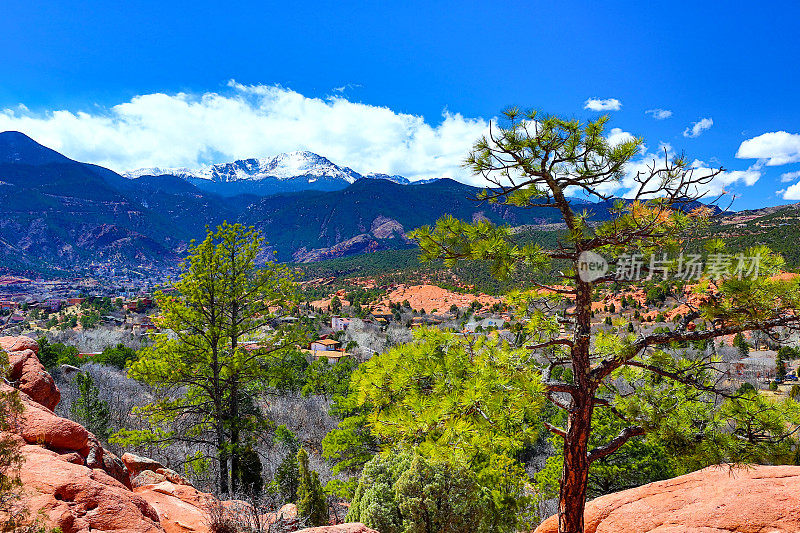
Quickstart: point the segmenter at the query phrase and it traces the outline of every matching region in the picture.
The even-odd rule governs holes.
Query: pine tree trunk
[[[586,407],[584,398],[582,406],[577,401],[575,411],[570,414],[566,430],[567,435],[564,441],[563,455],[564,460],[559,500],[559,533],[584,533],[584,513],[588,480],[589,463],[588,458],[588,443],[590,434],[592,410],[591,405]]]
[[[238,449],[239,441],[239,424],[238,401],[238,382],[234,379],[231,386],[231,469],[232,473],[231,482],[231,489],[233,494],[237,494],[239,487],[239,481],[241,474],[240,454]]]
[[[227,496],[229,492],[229,488],[228,481],[229,477],[227,448],[225,440],[224,430],[221,419],[217,424],[217,445],[219,468],[219,490],[222,497]]]
[[[578,279],[576,285],[575,327],[571,357],[574,380],[577,390],[572,397],[572,409],[568,416],[563,452],[564,460],[559,499],[559,533],[584,533],[584,513],[589,469],[588,448],[596,387],[591,378],[590,342],[592,286]]]

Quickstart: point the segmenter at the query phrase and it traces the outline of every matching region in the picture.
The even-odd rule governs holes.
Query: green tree
[[[527,482],[527,476],[516,460],[516,455],[536,441],[542,427],[537,423],[544,401],[538,375],[527,372],[531,355],[527,350],[513,350],[484,337],[469,339],[435,329],[421,328],[415,331],[413,341],[396,347],[361,364],[351,378],[349,396],[340,403],[346,414],[338,429],[329,433],[323,441],[324,456],[341,462],[336,467],[354,469],[363,464],[379,449],[390,455],[398,449],[415,450],[428,461],[468,465],[476,480],[486,479],[483,489],[492,493],[491,503],[485,504],[493,522],[512,529],[525,502],[520,488]]]
[[[776,355],[776,379],[780,380],[784,380],[787,374],[787,370],[785,361],[779,356],[781,355]]]
[[[150,424],[145,430],[120,430],[113,440],[119,443],[147,442],[162,445],[178,442],[211,447],[214,451],[218,468],[217,490],[224,495],[238,490],[239,477],[231,472],[239,472],[241,456],[250,446],[247,435],[263,431],[270,423],[261,416],[242,412],[242,403],[258,393],[269,378],[269,361],[292,349],[297,342],[295,329],[288,326],[270,330],[264,327],[274,318],[273,309],[292,305],[296,289],[288,268],[268,262],[262,267],[255,265],[265,242],[254,229],[225,223],[199,243],[192,243],[173,293],[156,292],[155,299],[161,314],[155,320],[164,332],[156,337],[154,345],[141,351],[139,359],[130,365],[129,375],[154,387],[159,392],[159,399],[137,410]],[[243,340],[251,340],[259,346],[241,345]]]
[[[67,345],[60,343],[50,343],[46,338],[42,337],[37,340],[39,347],[39,358],[45,368],[50,369],[62,364],[69,364],[75,366],[79,366],[82,362],[78,357],[79,352],[76,347]]]
[[[116,344],[118,345],[106,347],[95,359],[96,362],[103,364],[112,366],[123,369],[131,362],[135,361],[138,357],[135,350],[126,346],[121,343]]]
[[[546,205],[559,211],[567,230],[553,249],[515,243],[510,230],[485,221],[469,223],[445,216],[433,227],[422,227],[411,234],[420,245],[424,260],[442,260],[450,267],[463,260],[487,263],[494,276],[507,278],[521,267],[542,268],[557,260],[568,265],[558,286],[539,284],[549,293],[563,298],[575,309],[566,316],[567,336],[552,326],[555,318],[530,305],[529,346],[546,355],[550,362],[542,371],[542,382],[551,404],[567,412],[564,427],[550,425],[549,430],[563,439],[563,465],[559,494],[559,532],[566,533],[584,532],[584,511],[591,464],[612,454],[633,437],[652,429],[652,423],[630,402],[618,395],[615,382],[621,378],[634,385],[643,375],[654,374],[664,379],[689,384],[704,392],[714,391],[712,356],[692,360],[677,356],[670,349],[677,342],[699,341],[754,330],[771,330],[796,323],[800,317],[794,310],[800,308],[797,281],[781,281],[770,277],[780,271],[783,261],[763,247],[746,250],[744,255],[761,258],[759,275],[741,279],[731,275],[707,276],[695,292],[705,296],[701,307],[667,332],[620,336],[592,330],[590,313],[596,286],[618,282],[615,275],[597,276],[582,267],[589,252],[614,260],[637,254],[647,257],[678,249],[680,243],[709,223],[710,209],[685,209],[705,194],[708,182],[723,170],[697,173],[685,157],[665,158],[635,175],[626,175],[627,165],[642,147],[640,138],[610,145],[604,131],[608,116],[586,123],[512,109],[504,113],[505,122],[477,142],[467,161],[473,172],[486,178],[489,187],[478,198],[487,202],[525,207]],[[613,203],[613,220],[596,225],[566,197],[575,191],[606,202],[615,202],[607,191],[619,188],[625,176],[630,201]],[[593,416],[597,408],[619,412],[627,422],[619,434],[600,446],[590,449]],[[701,317],[707,326],[689,331],[686,320]],[[624,404],[631,412],[622,412],[618,406]],[[645,260],[644,275],[651,273]],[[556,369],[570,369],[558,375]]]
[[[749,354],[750,346],[746,341],[744,335],[740,332],[734,336],[733,342],[733,346],[739,350],[741,357],[745,357]]]
[[[301,447],[297,454],[297,460],[299,475],[299,482],[297,492],[298,498],[298,502],[297,506],[299,515],[307,519],[310,525],[315,526],[327,525],[329,520],[326,498],[319,480],[318,473],[310,469],[308,459],[308,453]]]
[[[74,420],[80,423],[101,440],[106,441],[111,433],[110,423],[111,415],[108,403],[100,399],[99,390],[90,374],[81,371],[75,377],[74,382],[78,390],[78,396],[73,402],[71,408],[71,415]]]
[[[508,481],[499,474],[503,468],[490,468],[494,475],[482,478],[486,472],[479,473],[459,462],[426,459],[414,450],[396,452],[378,455],[365,465],[347,516],[348,521],[359,521],[384,533],[473,533],[506,532],[515,531],[516,515],[521,510],[516,507],[497,506],[492,490]],[[516,490],[521,489],[518,475],[513,474]],[[504,488],[499,491],[506,497],[509,491]]]
[[[790,390],[789,395],[790,398],[796,401],[800,401],[800,385],[796,384],[793,384]]]
[[[337,314],[341,312],[341,308],[342,306],[341,301],[338,296],[339,295],[334,295],[331,301],[330,307],[332,312]]]

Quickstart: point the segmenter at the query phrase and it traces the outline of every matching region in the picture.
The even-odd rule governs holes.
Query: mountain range
[[[521,208],[475,201],[479,189],[446,178],[412,183],[399,176],[363,175],[310,152],[295,152],[270,158],[242,160],[200,169],[147,169],[120,175],[106,168],[70,159],[16,131],[0,133],[0,269],[17,272],[76,273],[111,267],[128,267],[140,272],[175,267],[193,239],[202,239],[208,226],[212,228],[225,220],[255,226],[270,244],[264,255],[282,261],[307,262],[373,251],[411,247],[405,233],[449,214],[463,220],[487,219],[493,222],[515,226],[560,223],[557,211],[546,207]],[[608,219],[611,202],[586,205],[595,220]]]
[[[324,157],[308,151],[297,151],[282,154],[269,158],[258,158],[242,159],[227,163],[208,165],[198,169],[180,168],[145,168],[123,173],[123,176],[134,179],[146,176],[173,176],[187,181],[202,190],[225,196],[234,196],[242,194],[269,195],[278,193],[308,190],[335,191],[343,189],[360,179],[383,179],[406,185],[412,183],[403,176],[374,173],[361,174],[348,167],[340,167]]]

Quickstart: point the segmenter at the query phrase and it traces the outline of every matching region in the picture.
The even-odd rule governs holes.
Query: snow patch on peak
[[[217,182],[255,181],[271,178],[282,180],[302,178],[315,181],[322,177],[337,180],[342,180],[350,184],[363,176],[348,167],[340,167],[324,157],[309,151],[297,151],[280,154],[274,157],[242,159],[227,163],[208,165],[195,170],[184,168],[146,168],[123,173],[126,177],[135,178],[147,175],[169,174],[184,178],[206,179]]]

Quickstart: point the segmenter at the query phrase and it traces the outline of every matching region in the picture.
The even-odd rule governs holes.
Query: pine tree
[[[80,423],[101,440],[105,441],[111,433],[110,423],[111,415],[108,403],[100,399],[99,392],[91,375],[85,372],[76,374],[75,380],[78,390],[78,396],[71,406],[71,414],[74,420]]]
[[[303,517],[307,519],[310,525],[315,526],[327,525],[329,521],[326,499],[317,472],[310,469],[308,459],[308,453],[302,448],[298,451],[297,458],[297,462],[299,470],[298,501],[298,513]]]
[[[234,494],[239,488],[242,455],[248,455],[251,441],[248,435],[256,435],[267,428],[268,420],[246,409],[269,377],[269,360],[294,348],[299,342],[295,329],[290,326],[273,329],[264,328],[275,318],[274,309],[293,306],[296,289],[291,272],[285,267],[268,262],[262,267],[256,266],[265,241],[253,228],[223,223],[215,232],[208,230],[206,238],[199,244],[193,243],[183,264],[181,277],[175,284],[175,294],[156,293],[155,298],[161,315],[155,320],[165,333],[157,336],[155,345],[142,351],[139,359],[131,364],[129,375],[154,387],[161,393],[160,398],[136,411],[147,420],[149,428],[142,430],[123,430],[114,436],[114,442],[122,444],[152,443],[162,445],[179,442],[205,445],[214,451],[218,469],[217,491],[222,495]],[[258,349],[241,346],[246,339],[258,342]],[[187,423],[175,424],[179,419]]]
[[[774,279],[784,265],[783,259],[761,245],[744,251],[744,256],[760,258],[760,272],[746,279],[707,273],[696,291],[707,295],[699,309],[665,331],[610,337],[605,330],[592,331],[591,312],[596,287],[619,286],[615,275],[586,276],[581,267],[586,256],[617,258],[676,252],[708,225],[712,210],[694,207],[709,191],[708,183],[723,172],[720,168],[699,174],[685,156],[657,159],[635,174],[628,173],[630,161],[640,152],[644,140],[634,138],[611,144],[605,132],[608,116],[587,123],[513,108],[506,110],[501,124],[477,141],[466,162],[474,173],[486,179],[488,187],[476,199],[490,203],[523,207],[544,206],[558,210],[566,227],[564,236],[551,250],[532,245],[519,245],[507,227],[498,227],[488,221],[464,222],[446,215],[433,227],[421,227],[410,234],[421,246],[423,260],[442,260],[450,267],[462,261],[479,261],[489,266],[494,277],[507,278],[521,267],[552,268],[553,261],[566,262],[570,267],[559,271],[559,283],[538,285],[546,293],[560,296],[571,309],[562,327],[567,326],[569,335],[561,337],[559,327],[543,333],[540,326],[553,323],[553,317],[530,307],[530,347],[551,361],[540,371],[549,402],[567,414],[564,426],[549,425],[547,429],[563,438],[563,464],[558,513],[560,533],[583,533],[588,474],[591,464],[613,453],[632,438],[645,433],[653,421],[642,422],[634,412],[635,402],[626,404],[613,394],[615,380],[626,372],[648,377],[657,376],[674,384],[713,392],[717,383],[711,378],[716,362],[706,359],[691,364],[667,351],[677,343],[691,343],[749,331],[772,331],[800,322],[800,294],[797,281]],[[589,448],[594,410],[609,409],[621,413],[620,407],[629,409],[627,424],[616,437],[594,448]],[[568,199],[578,192],[612,205],[613,220],[592,225],[588,213]],[[648,301],[664,301],[668,292],[662,286],[647,293]],[[627,186],[626,201],[615,201],[612,192]],[[688,320],[703,318],[704,328],[688,329]],[[722,242],[712,253],[725,252]],[[656,274],[644,266],[644,276]]]

